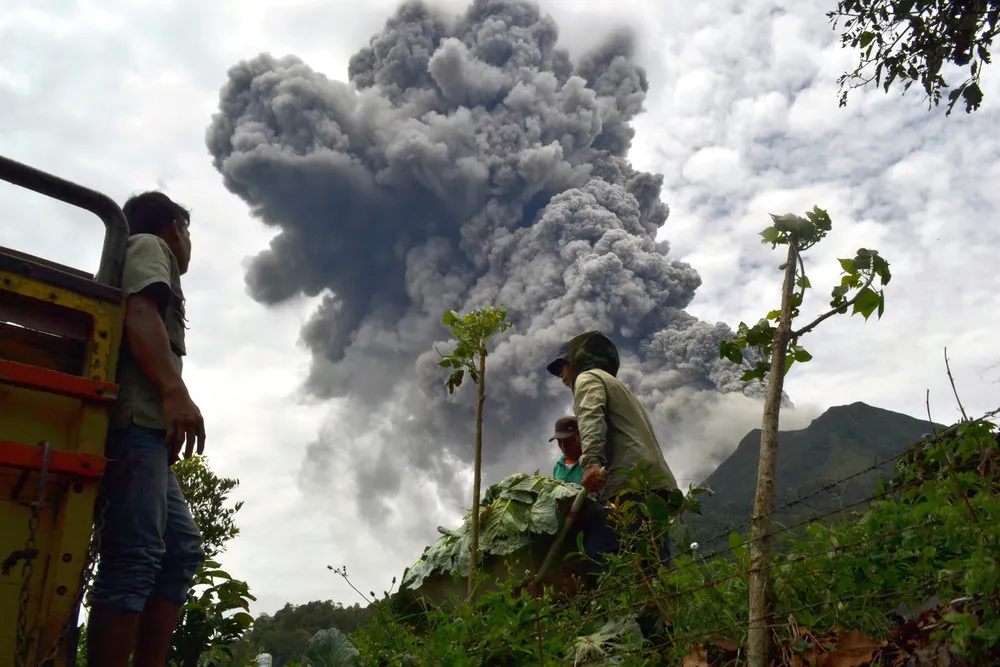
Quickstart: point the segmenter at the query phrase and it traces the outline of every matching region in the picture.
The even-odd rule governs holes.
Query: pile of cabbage
[[[579,485],[539,475],[517,473],[488,488],[480,505],[480,524],[479,547],[483,556],[506,556],[528,545],[534,535],[554,535],[562,524],[567,505],[583,488]],[[427,577],[437,574],[455,574],[468,577],[471,534],[471,510],[458,530],[438,528],[442,535],[436,542],[425,549],[420,559],[405,571],[400,589],[418,589]]]

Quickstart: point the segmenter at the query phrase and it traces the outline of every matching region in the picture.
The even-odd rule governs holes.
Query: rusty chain
[[[71,628],[78,620],[78,615],[88,583],[91,579],[99,552],[107,502],[99,495],[95,515],[95,520],[88,549],[80,576],[73,607],[60,632],[47,651],[36,664],[40,667],[55,656],[61,642],[63,642]]]
[[[24,563],[22,567],[22,582],[19,599],[17,630],[17,647],[15,659],[17,667],[26,667],[30,643],[27,630],[28,608],[30,597],[30,583],[33,572],[33,565],[38,553],[37,546],[37,531],[40,520],[40,514],[45,505],[45,498],[51,454],[51,445],[46,441],[41,443],[43,448],[43,456],[41,468],[39,472],[38,492],[36,500],[31,503],[31,515],[28,525],[28,536],[23,553]]]
[[[30,504],[31,514],[28,524],[28,535],[24,549],[11,555],[3,565],[6,573],[17,561],[23,559],[22,574],[22,583],[19,596],[15,662],[16,667],[29,667],[28,659],[31,643],[28,627],[30,596],[30,586],[35,560],[38,556],[37,533],[42,511],[45,507],[45,498],[52,450],[49,442],[43,442],[43,460],[39,473],[38,494],[36,500]],[[75,625],[87,586],[92,576],[99,551],[107,503],[99,496],[94,525],[79,579],[73,609],[50,647],[40,658],[33,661],[36,666],[44,665],[54,657],[69,631]]]

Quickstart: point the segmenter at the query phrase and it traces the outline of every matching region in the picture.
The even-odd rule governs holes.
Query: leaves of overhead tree
[[[972,2],[934,2],[907,0],[840,0],[835,9],[827,14],[835,29],[842,26],[841,41],[843,47],[857,49],[858,59],[856,67],[839,77],[841,107],[845,106],[849,90],[873,83],[887,92],[896,81],[904,93],[915,83],[923,90],[930,107],[941,103],[943,91],[948,88],[946,116],[950,114],[957,103],[962,100],[967,114],[979,108],[983,100],[980,78],[983,68],[991,62],[990,50],[993,40],[1000,32],[1000,0],[979,0]],[[964,72],[954,79],[951,66],[957,66],[955,70]],[[950,82],[941,72],[949,73]]]

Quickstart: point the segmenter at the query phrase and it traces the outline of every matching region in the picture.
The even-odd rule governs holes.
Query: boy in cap
[[[549,442],[556,440],[563,455],[554,463],[553,476],[556,480],[571,482],[582,485],[583,477],[583,468],[579,465],[579,460],[582,453],[577,421],[576,417],[571,415],[561,417],[555,421],[555,431]]]

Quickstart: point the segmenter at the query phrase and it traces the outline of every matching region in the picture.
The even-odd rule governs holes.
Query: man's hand
[[[605,484],[606,478],[599,466],[592,466],[585,469],[582,481],[582,486],[592,493],[599,491]]]
[[[185,387],[181,385],[174,389],[164,392],[162,406],[167,429],[165,443],[171,452],[171,461],[177,460],[181,450],[184,446],[184,458],[189,458],[193,455],[196,442],[198,455],[203,454],[206,438],[204,421],[198,406],[194,403]]]

